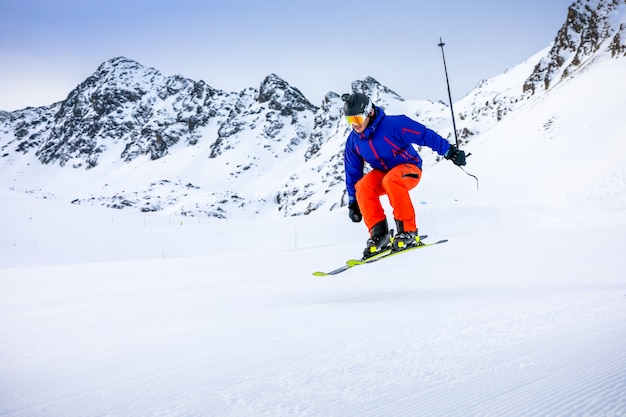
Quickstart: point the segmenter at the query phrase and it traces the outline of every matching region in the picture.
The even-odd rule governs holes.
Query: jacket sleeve
[[[349,201],[351,202],[356,200],[356,191],[355,186],[358,181],[363,177],[364,161],[362,157],[358,153],[354,146],[354,142],[351,139],[352,134],[347,138],[344,154],[344,162],[346,185]]]
[[[406,116],[400,116],[404,119],[402,125],[405,126],[401,128],[401,136],[408,142],[414,143],[420,146],[426,146],[430,148],[434,151],[443,156],[447,152],[450,147],[449,142],[444,138],[434,131],[426,127],[420,123]]]

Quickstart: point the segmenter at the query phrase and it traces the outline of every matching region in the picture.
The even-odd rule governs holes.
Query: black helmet
[[[372,103],[369,97],[361,93],[346,94],[347,93],[342,95],[342,99],[344,102],[343,108],[345,116],[364,115],[368,115],[372,107]]]

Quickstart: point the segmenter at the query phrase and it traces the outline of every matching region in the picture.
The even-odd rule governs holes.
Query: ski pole
[[[456,126],[452,100],[449,80],[445,58],[444,48],[445,44],[440,36],[440,43],[437,45],[441,48],[445,74],[446,78],[447,90],[449,99],[449,103],[451,111],[452,120],[455,139],[456,147],[459,148],[459,141]],[[477,185],[477,189],[479,189],[479,182],[478,178],[474,175],[467,172],[463,167],[459,166],[462,171],[469,176],[473,177],[476,181]],[[472,153],[467,153],[468,158]]]
[[[459,147],[459,141],[456,126],[452,100],[450,87],[445,58],[444,49],[444,44],[440,36],[440,43],[437,45],[441,48],[443,60],[447,86],[447,90],[448,94],[450,107],[451,111],[453,126],[455,139],[457,148]]]

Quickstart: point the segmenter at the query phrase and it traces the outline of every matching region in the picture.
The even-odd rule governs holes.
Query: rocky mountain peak
[[[294,111],[300,111],[309,110],[315,112],[318,108],[310,103],[301,92],[297,88],[293,87],[280,77],[275,74],[270,74],[265,78],[261,84],[258,96],[258,103],[268,103],[268,107],[273,110],[279,110],[283,116],[289,115]]]
[[[178,75],[166,76],[155,69],[144,66],[135,61],[122,57],[116,57],[101,64],[95,72],[73,90],[61,104],[51,129],[45,132],[44,142],[37,152],[40,161],[47,164],[57,162],[62,166],[72,160],[72,166],[92,168],[97,165],[101,153],[119,143],[126,143],[121,155],[123,160],[129,161],[140,155],[148,154],[154,160],[166,155],[170,147],[184,138],[191,143],[197,140],[196,127],[207,121],[208,117],[201,107],[206,99],[220,93],[202,82],[196,82]]]
[[[371,76],[367,76],[365,79],[353,81],[351,84],[352,91],[364,94],[370,97],[375,104],[384,108],[387,107],[387,104],[390,99],[400,101],[404,101],[404,99],[394,91],[383,85]]]
[[[569,7],[566,20],[556,36],[549,54],[540,61],[524,84],[523,90],[532,94],[538,89],[546,90],[559,81],[569,76],[599,54],[606,53],[613,57],[626,57],[626,0],[577,0]]]
[[[129,73],[146,73],[161,74],[157,69],[147,67],[134,60],[122,56],[118,56],[103,62],[97,69],[94,74],[95,75],[102,78],[107,74],[117,75],[116,79],[122,79],[121,75]],[[109,79],[113,79],[111,76]]]

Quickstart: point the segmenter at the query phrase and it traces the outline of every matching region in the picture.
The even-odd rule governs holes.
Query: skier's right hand
[[[448,151],[445,153],[444,157],[449,160],[451,160],[454,164],[458,166],[462,166],[466,165],[466,155],[463,150],[459,150],[456,146],[451,144]]]
[[[354,202],[350,202],[348,206],[349,210],[349,217],[353,222],[357,223],[361,221],[362,219],[362,215],[357,202],[353,201]]]

